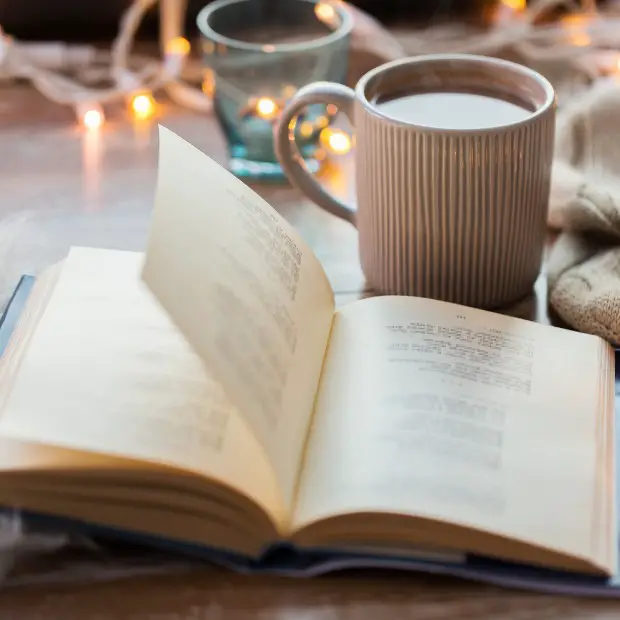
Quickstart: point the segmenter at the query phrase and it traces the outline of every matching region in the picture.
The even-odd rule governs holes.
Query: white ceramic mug
[[[402,59],[379,66],[362,77],[354,90],[336,83],[313,83],[301,89],[283,111],[275,131],[276,153],[290,181],[321,207],[355,225],[358,229],[360,261],[368,283],[378,294],[397,294],[429,297],[477,307],[494,308],[508,305],[530,295],[540,269],[544,249],[555,129],[555,95],[551,84],[535,71],[511,62],[482,56],[441,54]],[[334,104],[350,118],[356,130],[355,162],[357,206],[346,204],[331,195],[308,171],[296,147],[290,125],[308,104]],[[504,123],[482,118],[479,126],[462,116],[446,125],[422,123],[399,102],[406,115],[391,114],[380,101],[398,100],[401,92],[458,93],[513,103],[520,108],[523,116]],[[455,108],[453,121],[466,110]]]

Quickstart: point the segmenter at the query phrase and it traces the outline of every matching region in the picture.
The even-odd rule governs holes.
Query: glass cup
[[[197,21],[202,37],[203,58],[205,67],[204,90],[213,97],[213,110],[227,141],[230,170],[239,177],[258,180],[286,180],[274,150],[273,129],[282,109],[302,86],[317,81],[344,82],[347,74],[349,39],[353,23],[352,16],[338,0],[216,0],[200,11]],[[335,105],[310,105],[290,128],[299,151],[310,171],[317,172],[324,153],[321,148],[321,132],[329,126],[337,113]]]

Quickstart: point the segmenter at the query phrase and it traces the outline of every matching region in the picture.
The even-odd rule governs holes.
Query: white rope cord
[[[71,46],[60,43],[40,44],[22,43],[0,31],[0,79],[26,79],[46,98],[57,104],[74,106],[78,111],[88,105],[104,105],[114,101],[126,99],[137,93],[155,91],[181,85],[188,50],[178,47],[163,51],[163,59],[140,57],[131,53],[135,35],[146,13],[157,4],[159,0],[135,0],[122,16],[118,35],[114,41],[109,52],[101,51],[89,46]],[[176,94],[180,93],[185,105],[190,103],[186,90],[196,91],[203,99],[207,99],[199,89],[187,87],[174,90]],[[209,102],[198,102],[194,99],[190,107],[207,108]],[[97,81],[105,81],[111,85],[101,88],[90,86]]]

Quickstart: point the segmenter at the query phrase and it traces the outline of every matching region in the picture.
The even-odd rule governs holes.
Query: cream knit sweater
[[[605,80],[599,82],[581,96],[571,101],[559,111],[556,134],[556,160],[554,166],[549,216],[550,225],[562,230],[550,252],[547,267],[550,306],[567,324],[581,331],[597,334],[620,346],[620,80]]]

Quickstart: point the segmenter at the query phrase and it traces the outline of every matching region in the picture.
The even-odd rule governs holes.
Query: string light
[[[323,129],[327,127],[329,123],[329,119],[325,116],[321,115],[322,116],[317,117],[315,121],[316,126],[320,129]]]
[[[309,138],[313,133],[315,129],[312,123],[308,121],[305,121],[301,123],[300,130],[300,135],[305,138]]]
[[[324,147],[336,155],[345,155],[352,149],[352,141],[349,135],[341,129],[328,127],[321,131],[320,140]]]
[[[81,121],[83,126],[90,131],[98,130],[103,124],[105,120],[104,114],[100,106],[93,105],[93,106],[84,108],[81,113]]]
[[[320,2],[315,5],[315,14],[319,20],[325,23],[329,24],[333,23],[336,18],[336,12],[333,6],[326,2]]]
[[[314,160],[315,158],[318,162],[322,162],[326,159],[327,155],[327,154],[325,150],[320,148],[315,151],[314,156]]]
[[[167,42],[165,49],[166,53],[169,54],[176,55],[184,57],[190,53],[191,49],[191,45],[189,41],[183,37],[176,37]]]
[[[485,7],[483,18],[496,26],[500,26],[506,23],[511,23],[518,19],[521,19],[525,14],[527,6],[527,0],[499,0],[495,5]]]
[[[194,88],[183,82],[183,76],[193,74],[186,67],[192,47],[188,39],[182,36],[186,9],[184,0],[131,0],[121,19],[118,34],[109,51],[86,45],[68,45],[61,43],[23,43],[0,30],[0,79],[27,79],[44,97],[56,103],[74,107],[80,126],[97,129],[105,123],[104,107],[119,100],[128,102],[135,118],[148,117],[156,113],[156,103],[151,94],[163,88],[173,101],[191,109],[210,111],[213,92],[213,79],[206,79],[202,87]],[[578,56],[592,48],[596,53],[617,48],[620,44],[618,20],[598,10],[596,0],[580,0],[581,11],[565,18],[560,28],[543,30],[535,27],[557,8],[566,4],[565,0],[499,0],[493,5],[511,22],[518,21],[522,27],[515,34],[515,45],[549,41],[549,56]],[[130,54],[142,19],[158,4],[160,9],[162,59]],[[252,113],[273,120],[295,91],[295,85],[285,86],[282,98],[277,96],[256,108],[256,101]],[[476,36],[475,42],[463,42],[459,49],[464,52],[488,54],[494,48],[501,26],[486,35]],[[338,19],[337,0],[318,0],[315,5],[316,18],[331,26]],[[320,117],[314,121],[314,132],[327,128],[329,124]],[[615,60],[610,65],[608,59],[605,72],[620,70]],[[337,111],[327,106],[328,122]],[[84,111],[83,101],[92,102],[91,109]],[[94,87],[95,82],[110,84],[103,88]],[[203,41],[205,54],[212,42]]]
[[[191,46],[188,40],[182,37],[176,37],[167,42],[165,49],[164,67],[167,72],[172,75],[179,75],[181,72],[188,56],[191,50]]]
[[[146,120],[150,118],[154,115],[156,107],[156,103],[152,95],[143,93],[135,96],[132,101],[131,106],[135,117],[140,120]]]
[[[570,43],[577,47],[585,47],[590,45],[591,40],[587,33],[582,33],[576,32],[570,35]]]
[[[590,16],[583,14],[571,14],[563,17],[560,22],[563,28],[566,29],[568,41],[571,45],[578,47],[585,47],[591,45],[591,39],[584,27],[590,22]]]
[[[181,77],[191,48],[189,41],[181,36],[174,37],[179,28],[173,28],[165,45],[162,44],[163,61],[142,56],[131,56],[130,52],[141,21],[151,8],[159,3],[162,8],[162,21],[166,21],[163,9],[172,7],[182,21],[184,12],[183,3],[172,0],[133,0],[121,18],[119,32],[109,51],[100,50],[93,46],[58,43],[22,43],[0,30],[0,79],[26,79],[46,98],[58,104],[73,106],[80,125],[99,128],[105,119],[102,107],[120,100],[129,101],[136,119],[154,115],[156,107],[150,93],[163,88],[175,102],[203,112],[211,109],[211,99],[198,89],[184,84]],[[84,101],[96,103],[97,107],[93,113],[84,110]],[[105,87],[93,87],[94,83],[107,83]],[[170,18],[166,24],[170,31]]]
[[[526,10],[527,0],[501,0],[501,4],[507,8],[515,12],[520,12]]]
[[[276,116],[278,111],[278,107],[273,99],[266,97],[262,97],[257,100],[256,106],[256,112],[258,116],[266,120],[272,120]]]
[[[293,86],[291,85],[287,85],[282,89],[282,93],[285,98],[288,99],[292,98],[295,94],[297,89]]]

